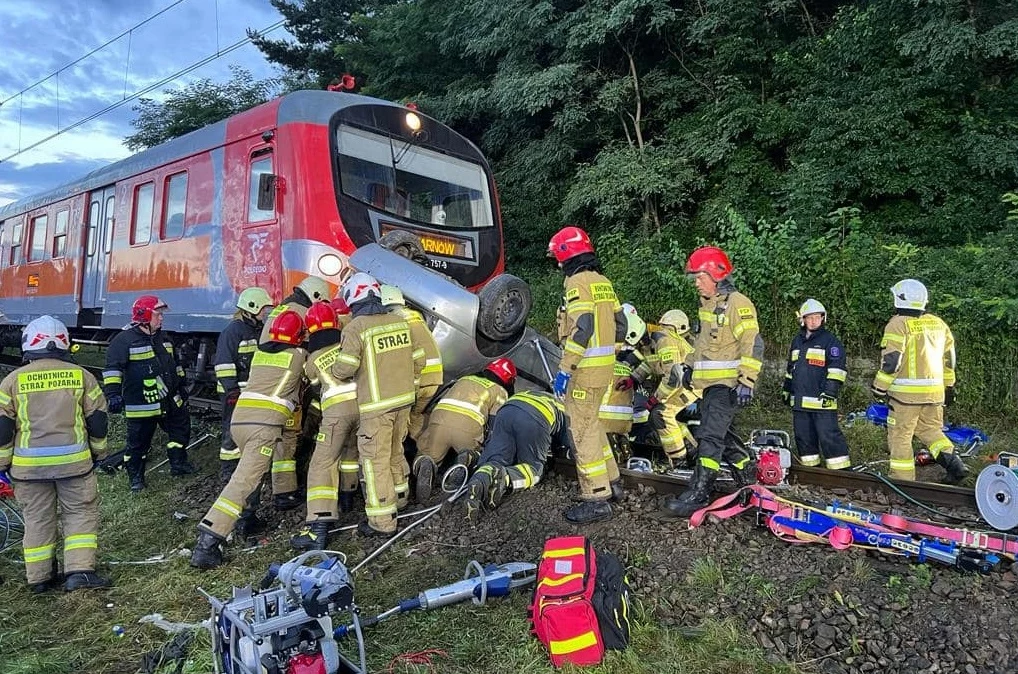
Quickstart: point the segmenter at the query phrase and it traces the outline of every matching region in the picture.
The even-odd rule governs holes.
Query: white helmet
[[[60,320],[48,315],[44,315],[32,321],[24,328],[22,336],[22,351],[27,352],[40,352],[50,350],[57,350],[66,351],[70,349],[70,338],[66,326]]]
[[[659,321],[660,325],[673,328],[677,334],[682,335],[686,334],[690,330],[689,320],[687,314],[681,310],[675,309],[664,312]]]
[[[924,284],[917,280],[911,279],[905,279],[895,284],[891,289],[894,299],[894,304],[895,308],[924,311],[928,302],[928,292]]]
[[[364,300],[373,295],[374,297],[381,298],[381,292],[379,282],[372,276],[363,272],[359,272],[352,275],[343,286],[342,291],[342,297],[346,304],[351,307],[356,303]]]
[[[817,300],[809,297],[800,307],[797,313],[800,325],[804,325],[804,320],[806,316],[814,314],[822,314],[826,320],[827,311],[823,304]]]
[[[380,288],[380,296],[383,306],[389,306],[396,305],[405,306],[405,299],[400,289],[394,285],[383,284]]]
[[[624,341],[631,346],[636,346],[643,338],[646,333],[646,323],[638,314],[637,309],[632,305],[627,303],[622,305],[622,310],[626,320],[626,332],[624,337]]]
[[[257,315],[267,306],[271,306],[275,305],[267,291],[256,286],[244,289],[240,294],[236,303],[237,308],[253,315]]]
[[[319,301],[323,301],[327,302],[331,300],[331,288],[328,282],[316,276],[308,276],[299,283],[296,288],[302,290],[312,302]]]

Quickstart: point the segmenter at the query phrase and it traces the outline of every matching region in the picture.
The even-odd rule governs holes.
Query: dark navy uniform
[[[190,418],[186,405],[186,393],[184,389],[184,372],[175,359],[173,342],[158,329],[153,335],[146,334],[138,325],[117,334],[107,348],[104,386],[107,397],[122,396],[127,426],[127,438],[124,456],[125,466],[132,479],[143,477],[145,461],[157,424],[169,436],[166,444],[172,475],[184,474],[194,471],[187,460],[186,448],[190,437]]]
[[[826,468],[841,469],[851,466],[846,441],[838,423],[837,413],[839,392],[847,376],[845,351],[840,341],[822,325],[818,330],[810,333],[804,327],[794,339],[789,352],[784,387],[784,397],[793,410],[793,425],[797,449],[802,463],[811,467],[820,465],[822,453]]]
[[[230,322],[218,338],[215,356],[213,361],[217,379],[217,390],[220,394],[222,403],[222,421],[220,458],[224,477],[231,473],[240,457],[240,451],[230,434],[230,424],[239,395],[247,383],[252,357],[257,348],[263,323],[244,313],[239,317]]]

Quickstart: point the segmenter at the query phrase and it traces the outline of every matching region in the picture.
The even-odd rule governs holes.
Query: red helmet
[[[314,334],[320,330],[329,329],[337,329],[338,325],[336,313],[330,303],[320,301],[314,303],[307,312],[305,319],[306,327],[309,334]]]
[[[352,311],[342,297],[337,297],[330,302],[331,306],[337,315],[349,315]]]
[[[706,273],[716,282],[723,281],[733,270],[733,266],[725,252],[718,247],[706,246],[694,250],[690,255],[685,268],[686,274]]]
[[[269,335],[269,340],[281,343],[295,345],[299,344],[304,340],[305,327],[304,322],[298,313],[292,310],[286,310],[274,318],[270,326]]]
[[[566,226],[550,238],[548,249],[548,257],[554,257],[560,264],[578,255],[585,253],[594,253],[594,249],[588,234],[581,228],[574,226]]]
[[[154,311],[160,310],[168,308],[167,304],[154,295],[144,295],[137,298],[132,306],[132,320],[134,323],[147,324],[151,322]]]
[[[516,380],[517,374],[517,368],[511,359],[503,357],[495,360],[486,366],[485,370],[492,373],[506,386],[512,386]]]

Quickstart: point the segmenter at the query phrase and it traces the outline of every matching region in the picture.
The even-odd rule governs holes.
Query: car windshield
[[[337,132],[341,189],[346,195],[393,215],[440,227],[457,228],[483,228],[493,226],[493,212],[486,173],[482,165],[416,146],[409,142],[341,124]]]

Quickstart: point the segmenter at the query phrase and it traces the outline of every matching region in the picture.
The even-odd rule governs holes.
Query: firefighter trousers
[[[438,384],[418,387],[416,394],[416,400],[410,411],[408,434],[410,438],[416,442],[424,429],[426,418],[424,411],[440,387]]]
[[[388,533],[396,530],[396,515],[398,508],[404,506],[408,499],[409,486],[408,481],[409,468],[403,453],[403,441],[407,436],[410,411],[410,406],[384,412],[362,416],[357,434],[358,455],[363,479],[367,520],[370,526],[375,530]]]
[[[689,450],[696,447],[696,440],[686,424],[678,421],[677,416],[686,405],[667,403],[662,411],[662,416],[664,427],[658,430],[658,434],[665,456],[674,461],[680,461],[684,460]]]
[[[931,455],[935,458],[942,452],[954,452],[954,445],[943,432],[943,406],[937,403],[923,404],[907,404],[891,399],[888,404],[889,409],[887,423],[890,458],[890,478],[895,479],[915,480],[915,461],[912,446],[913,436],[917,437],[928,449]]]
[[[843,469],[851,466],[847,442],[839,425],[836,410],[814,411],[792,410],[793,427],[797,451],[801,462],[807,466],[819,466],[822,458],[827,469]]]
[[[582,386],[575,382],[575,377],[567,390],[564,402],[567,414],[569,418],[576,450],[576,464],[581,500],[608,500],[611,495],[610,482],[619,479],[619,471],[602,422],[599,416],[599,409],[610,378],[601,386]]]
[[[725,385],[714,385],[704,389],[700,405],[701,415],[700,423],[695,433],[698,461],[703,467],[716,471],[720,469],[722,461],[730,463],[737,469],[745,468],[750,462],[750,457],[744,450],[726,440],[736,414],[735,390]]]
[[[231,435],[230,426],[233,414],[236,407],[237,396],[223,393],[220,397],[221,401],[221,445],[219,457],[222,462],[235,462],[239,460],[240,456],[240,450]],[[232,400],[232,404],[227,402]]]
[[[49,481],[15,481],[15,497],[22,510],[24,521],[23,549],[28,583],[33,585],[49,580],[53,575],[58,537],[58,521],[63,531],[64,574],[96,570],[97,537],[99,510],[97,479],[93,471],[83,476]]]
[[[186,403],[177,404],[178,397],[174,396],[164,400],[161,405],[161,415],[151,417],[129,417],[126,421],[126,446],[124,456],[125,467],[129,474],[143,473],[146,460],[156,428],[160,426],[167,436],[167,453],[172,468],[187,459],[186,449],[190,440],[190,417]]]
[[[202,520],[199,527],[224,539],[232,530],[236,521],[250,504],[249,500],[253,492],[259,489],[264,475],[270,468],[282,439],[282,428],[277,425],[235,424],[232,429],[234,438],[241,450],[241,458],[229,481]]]
[[[436,464],[440,464],[446,457],[451,450],[456,452],[477,450],[480,446],[477,441],[478,433],[478,426],[476,422],[464,416],[462,423],[450,424],[429,423],[422,433],[418,442],[418,454],[430,457]]]
[[[551,438],[548,428],[534,422],[533,415],[512,405],[502,409],[495,418],[488,440],[485,444],[478,461],[479,466],[494,465],[505,468],[510,477],[513,490],[529,488],[537,484],[541,479],[551,449]]]
[[[326,411],[323,416],[308,468],[307,497],[307,523],[319,520],[334,521],[339,518],[338,503],[339,491],[356,491],[358,480],[358,471],[356,434],[359,418],[354,405],[354,415],[344,414],[333,417]]]
[[[272,458],[271,467],[271,478],[273,495],[280,495],[294,492],[298,489],[296,456],[298,443],[303,421],[302,409],[298,407],[287,421],[282,431],[282,438]]]

